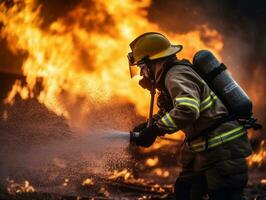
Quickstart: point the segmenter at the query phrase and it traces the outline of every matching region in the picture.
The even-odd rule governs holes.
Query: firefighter
[[[153,116],[153,123],[147,127],[146,121],[134,128],[132,132],[137,134],[132,134],[131,141],[139,146],[148,147],[152,145],[155,141],[157,136],[174,133],[181,130],[185,133],[186,138],[186,142],[182,145],[180,155],[180,161],[182,165],[182,171],[176,181],[175,186],[175,197],[179,200],[198,200],[208,195],[210,200],[223,200],[227,199],[238,200],[243,199],[243,191],[246,186],[248,179],[248,170],[245,158],[250,155],[252,151],[247,135],[246,129],[236,120],[222,123],[213,130],[207,133],[202,133],[202,130],[206,130],[220,118],[228,115],[228,110],[225,106],[205,82],[192,67],[188,60],[179,60],[175,55],[182,50],[182,45],[172,45],[164,35],[156,32],[149,32],[141,35],[134,40],[130,45],[132,51],[128,55],[130,66],[132,76],[136,74],[136,67],[140,68],[140,75],[143,76],[142,82],[154,84],[159,94],[157,101],[159,112]]]

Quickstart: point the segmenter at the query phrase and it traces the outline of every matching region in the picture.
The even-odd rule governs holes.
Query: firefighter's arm
[[[147,125],[148,121],[146,121],[144,122],[139,124],[133,128],[132,132],[140,132],[146,128],[147,128]],[[153,122],[155,122],[163,117],[165,113],[161,110],[160,110],[155,114],[153,116]]]
[[[199,80],[197,76],[188,70],[184,70],[180,69],[181,70],[170,70],[167,74],[165,81],[165,85],[172,99],[174,107],[160,119],[155,123],[162,131],[162,135],[165,133],[172,133],[185,128],[198,119],[199,115],[200,99],[200,93]]]

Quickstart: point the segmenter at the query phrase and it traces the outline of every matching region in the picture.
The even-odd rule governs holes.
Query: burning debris
[[[261,168],[259,167],[265,168],[266,164],[266,145],[265,140],[262,140],[260,143],[259,147],[258,147],[257,151],[254,152],[248,159],[248,163],[250,167],[255,168]]]
[[[35,188],[31,185],[29,181],[25,180],[24,182],[20,184],[15,182],[15,181],[8,178],[7,179],[7,191],[11,194],[13,195],[17,193],[27,193],[36,192]]]

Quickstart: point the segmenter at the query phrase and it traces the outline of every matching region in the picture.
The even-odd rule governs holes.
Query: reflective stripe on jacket
[[[175,65],[165,74],[165,87],[173,103],[173,108],[167,112],[165,112],[163,117],[156,121],[158,127],[171,133],[181,130],[184,132],[187,138],[192,138],[203,130],[207,128],[217,121],[217,119],[228,115],[227,109],[219,99],[203,80],[191,67],[184,65]],[[250,155],[251,151],[251,148],[247,138],[246,131],[237,121],[231,121],[223,124],[207,135],[211,138],[208,144],[209,148],[214,148],[219,149],[216,151],[222,151],[223,146],[228,148],[228,145],[220,145],[226,143],[234,144],[234,152],[229,153],[217,158],[217,155],[211,159],[201,158],[200,161],[204,160],[204,165],[216,159],[223,159],[231,157],[244,157]],[[191,143],[191,148],[197,152],[202,152],[203,150],[198,147],[203,147],[205,143],[202,137],[199,138]],[[229,142],[234,140],[236,142]]]
[[[193,140],[189,145],[189,147],[192,151],[197,152],[201,152],[205,150],[207,145],[209,150],[217,146],[230,141],[239,137],[247,133],[244,127],[242,126],[240,126],[228,132],[221,133],[218,135],[217,136],[208,138],[208,141],[207,141],[202,138],[201,139],[201,140],[197,142],[193,142]],[[205,143],[209,142],[208,143],[208,144]]]

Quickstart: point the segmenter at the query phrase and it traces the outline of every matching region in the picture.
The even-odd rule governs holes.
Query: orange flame
[[[265,148],[266,144],[265,140],[262,140],[260,144],[260,146],[257,152],[254,152],[252,155],[247,158],[248,164],[249,166],[253,167],[255,166],[259,167],[265,164],[266,160],[266,152]]]
[[[129,50],[128,44],[137,36],[147,31],[156,31],[161,32],[169,37],[173,44],[184,44],[184,49],[180,56],[191,58],[196,51],[202,49],[210,49],[218,56],[223,47],[222,38],[217,31],[209,28],[205,25],[185,34],[176,34],[172,32],[164,33],[157,24],[149,22],[147,18],[147,8],[151,5],[151,0],[143,0],[139,1],[129,0],[120,1],[114,0],[93,0],[94,7],[89,7],[88,1],[84,1],[67,14],[52,23],[45,29],[41,28],[43,21],[40,15],[41,6],[34,0],[17,1],[11,8],[7,7],[4,3],[0,4],[0,22],[4,24],[0,36],[6,39],[12,52],[26,51],[29,55],[22,65],[23,72],[26,77],[27,85],[23,86],[17,81],[6,100],[9,104],[17,93],[24,98],[29,98],[35,95],[34,90],[39,78],[42,78],[43,89],[37,96],[38,100],[51,110],[60,115],[71,118],[71,107],[81,98],[88,102],[95,102],[95,107],[107,102],[115,97],[116,103],[129,102],[134,104],[139,114],[146,115],[149,102],[149,93],[141,89],[137,83],[138,79],[129,80],[126,55]],[[89,111],[88,105],[84,103],[79,105],[78,109],[81,117]],[[208,38],[208,42],[201,40],[203,35]]]

